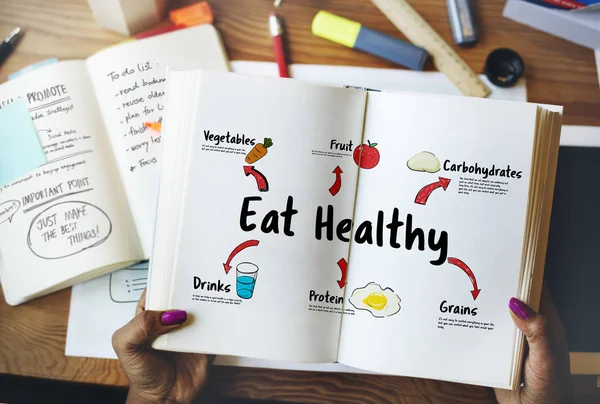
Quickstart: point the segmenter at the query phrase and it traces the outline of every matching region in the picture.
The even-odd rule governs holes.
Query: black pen
[[[4,39],[0,45],[0,65],[4,62],[14,49],[19,41],[23,34],[23,30],[19,27],[16,27],[9,35],[9,36]]]

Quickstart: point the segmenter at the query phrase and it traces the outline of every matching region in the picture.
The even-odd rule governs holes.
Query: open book
[[[523,342],[508,313],[507,303],[513,295],[537,305],[542,274],[562,114],[531,104],[415,94],[365,92],[282,80],[204,71],[171,71],[168,76],[162,164],[154,249],[150,270],[147,306],[150,310],[187,309],[191,319],[188,325],[155,341],[158,349],[199,352],[301,362],[337,362],[371,371],[509,388],[518,384]]]
[[[190,68],[229,69],[218,34],[211,25],[186,29],[139,41],[126,43],[102,51],[83,61],[65,61],[37,70],[0,86],[0,107],[19,97],[26,100],[49,163],[12,183],[0,188],[0,277],[7,302],[14,305],[111,271],[148,257],[151,250],[157,189],[158,165],[161,135],[145,127],[144,122],[161,121],[164,108],[164,96],[167,64]]]

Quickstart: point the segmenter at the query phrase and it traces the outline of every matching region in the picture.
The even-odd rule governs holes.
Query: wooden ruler
[[[453,49],[433,29],[406,0],[371,0],[403,34],[414,44],[427,50],[432,57],[436,67],[448,77],[463,95],[484,98],[489,96],[491,91],[479,78],[475,73]]]

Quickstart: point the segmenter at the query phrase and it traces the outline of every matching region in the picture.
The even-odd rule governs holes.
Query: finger
[[[177,310],[162,312],[146,310],[139,313],[127,324],[123,327],[115,332],[113,336],[113,346],[117,355],[134,351],[150,346],[159,336],[167,333],[177,328],[187,320],[187,314],[185,311]]]
[[[136,315],[145,310],[146,300],[146,295],[147,289],[144,289],[136,308]]]
[[[550,332],[546,318],[542,315],[536,312],[523,302],[515,298],[511,298],[509,304],[512,317],[517,327],[522,331],[526,338],[529,346],[529,356],[533,361],[544,360],[551,357],[551,343]]]

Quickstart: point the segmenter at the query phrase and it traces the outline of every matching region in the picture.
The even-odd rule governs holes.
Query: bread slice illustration
[[[407,164],[408,168],[414,171],[434,173],[440,171],[440,162],[438,158],[431,152],[423,151],[413,156],[408,160]]]

